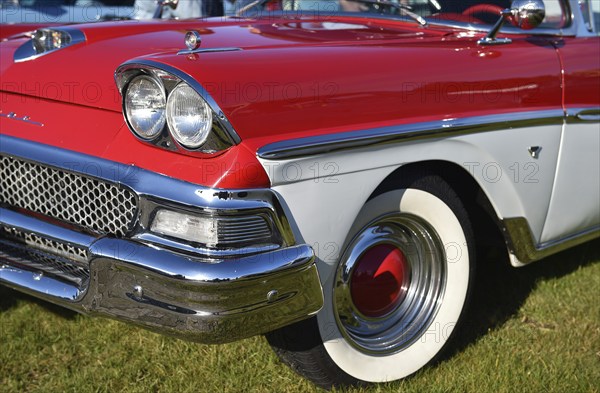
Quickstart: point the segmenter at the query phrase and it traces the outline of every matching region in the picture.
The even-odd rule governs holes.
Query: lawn
[[[489,255],[479,268],[480,277],[474,295],[474,302],[456,348],[446,359],[401,382],[350,390],[356,392],[600,392],[600,241],[596,240],[521,269],[510,268],[502,257]],[[257,337],[226,345],[205,346],[165,337],[111,320],[81,316],[0,286],[0,392],[268,392],[310,392],[318,390],[281,364],[271,351],[264,338]]]

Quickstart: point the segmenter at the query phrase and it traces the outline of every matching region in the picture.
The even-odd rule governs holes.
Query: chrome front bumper
[[[90,259],[90,282],[83,293],[75,286],[36,272],[19,268],[19,263],[4,251],[0,251],[0,283],[54,303],[86,314],[101,315],[136,324],[158,332],[205,343],[219,343],[231,341],[267,332],[303,319],[318,311],[322,305],[322,292],[312,250],[306,244],[241,258],[211,263],[201,263],[171,252],[125,240],[104,238],[96,241],[89,247]]]
[[[53,250],[30,248],[29,244],[11,243],[11,238],[0,236],[0,284],[85,314],[106,316],[139,325],[158,332],[205,343],[222,343],[264,333],[309,317],[319,311],[323,304],[323,295],[312,248],[303,244],[296,244],[283,214],[276,195],[268,190],[228,191],[207,189],[140,169],[129,185],[120,174],[126,166],[0,135],[0,153],[6,155],[67,170],[55,162],[94,162],[93,168],[102,168],[102,180],[126,185],[135,192],[140,201],[140,216],[135,227],[124,237],[94,235],[23,210],[5,206],[0,207],[0,229],[30,234],[55,244],[63,244],[85,251],[88,259],[83,262],[90,276],[77,283],[66,280],[46,269],[35,269],[36,263],[29,255],[52,256]],[[232,214],[259,209],[272,209],[276,228],[284,228],[282,245],[275,249],[247,248],[236,254],[228,253],[205,255],[191,248],[178,250],[169,242],[162,246],[155,237],[148,235],[143,215],[152,211],[159,200],[210,210],[215,214],[222,212]]]

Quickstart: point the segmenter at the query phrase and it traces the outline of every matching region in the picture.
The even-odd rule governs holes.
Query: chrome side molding
[[[567,110],[567,116],[568,122],[600,122],[600,108],[590,108],[582,109],[574,108]]]
[[[264,159],[284,159],[325,153],[386,143],[398,143],[411,140],[446,137],[499,130],[503,129],[554,124],[561,124],[564,120],[564,112],[561,108],[555,110],[533,111],[461,118],[444,119],[435,121],[361,130],[281,141],[262,146],[257,152],[258,157]]]
[[[546,243],[537,246],[526,218],[522,217],[515,217],[513,218],[506,218],[501,221],[501,227],[509,252],[515,256],[522,265],[528,264],[567,249],[600,237],[600,226],[596,226],[588,229],[580,233],[574,234],[565,238]]]

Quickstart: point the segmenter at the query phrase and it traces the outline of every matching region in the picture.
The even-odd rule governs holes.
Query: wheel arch
[[[441,160],[429,160],[409,163],[399,167],[389,174],[373,191],[369,197],[369,200],[383,193],[402,187],[415,174],[427,174],[440,176],[449,184],[458,195],[468,213],[476,234],[477,242],[484,246],[492,244],[506,246],[509,253],[510,247],[509,241],[506,235],[506,230],[501,216],[483,187],[478,182],[465,168],[451,161]]]

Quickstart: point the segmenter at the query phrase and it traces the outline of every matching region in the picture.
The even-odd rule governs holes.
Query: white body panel
[[[527,217],[536,241],[540,239],[550,200],[561,136],[561,124],[486,132],[439,139],[424,140],[341,151],[328,154],[278,161],[260,159],[271,179],[273,189],[281,195],[295,230],[298,241],[310,244],[315,250],[322,279],[328,277],[332,267],[336,264],[346,242],[346,237],[359,211],[377,186],[391,173],[404,164],[432,160],[440,160],[455,163],[471,173],[489,198],[499,218],[516,217]],[[541,146],[543,150],[537,159],[532,158],[528,150],[529,146]]]
[[[543,229],[541,239],[542,243],[551,242],[569,236],[584,232],[600,225],[600,125],[592,123],[575,123],[566,125],[561,142],[556,178],[553,190],[547,219]]]

